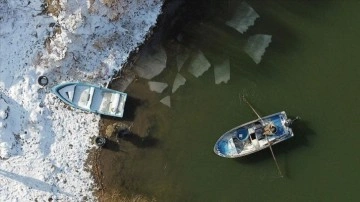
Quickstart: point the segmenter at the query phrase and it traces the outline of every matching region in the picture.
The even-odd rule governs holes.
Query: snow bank
[[[72,109],[63,104],[49,91],[52,86],[61,82],[78,80],[103,85],[109,81],[114,71],[119,70],[128,57],[130,52],[136,49],[143,41],[150,28],[154,25],[161,10],[162,0],[114,1],[92,0],[85,1],[69,0],[52,1],[59,2],[56,6],[61,9],[49,15],[41,14],[44,7],[42,0],[22,1],[6,1],[0,1],[0,146],[0,201],[46,201],[50,200],[71,201],[92,201],[96,200],[92,193],[95,188],[93,179],[89,172],[85,170],[85,162],[88,156],[87,151],[93,146],[90,138],[98,134],[98,126],[99,116]],[[44,88],[37,84],[37,79],[42,74],[49,78],[49,85]]]

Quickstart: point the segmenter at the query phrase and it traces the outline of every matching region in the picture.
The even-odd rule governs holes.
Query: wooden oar
[[[267,135],[265,135],[267,142],[268,142],[271,153],[276,165],[277,169],[279,173],[280,177],[283,177],[282,173],[277,162],[276,158],[272,149],[271,143],[268,139]],[[248,104],[248,105],[257,116],[259,119],[263,124],[264,126],[264,122],[262,118],[261,117],[252,106],[246,99],[244,95],[241,97],[243,97],[243,101]],[[240,93],[239,95],[239,100],[240,98]]]

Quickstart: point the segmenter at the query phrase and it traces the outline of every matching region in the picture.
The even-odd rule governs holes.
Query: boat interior
[[[288,129],[285,128],[285,119],[281,114],[274,116],[264,120],[263,122],[257,121],[241,127],[233,129],[226,134],[222,141],[219,142],[218,147],[218,151],[223,154],[230,156],[235,156],[240,154],[251,153],[256,151],[267,146],[271,141],[273,145],[274,144],[282,140],[287,138],[289,136],[284,137],[283,138],[284,134],[288,134]]]
[[[125,95],[108,90],[104,89],[100,89],[95,87],[79,85],[74,84],[65,87],[59,90],[59,92],[63,98],[67,100],[67,101],[84,109],[104,114],[109,114],[113,115],[122,116],[125,102],[127,96]]]

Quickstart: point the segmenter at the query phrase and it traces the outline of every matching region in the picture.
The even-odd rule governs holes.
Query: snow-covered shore
[[[85,167],[85,162],[88,156],[87,151],[93,146],[91,138],[98,134],[98,126],[99,116],[72,109],[66,106],[50,93],[50,89],[53,85],[67,81],[84,81],[102,85],[108,83],[115,71],[119,70],[126,61],[131,51],[135,50],[144,40],[149,30],[155,25],[163,3],[162,0],[140,0],[136,1],[122,0],[94,0],[80,1],[74,0],[46,1],[54,3],[50,6],[45,6],[41,0],[19,1],[0,0],[0,185],[0,201],[47,201],[51,199],[65,201],[94,201],[93,190],[96,188],[92,177]],[[49,84],[44,88],[37,84],[37,79],[41,74],[49,77]],[[41,14],[44,7],[57,8],[60,12],[52,12],[52,15]]]

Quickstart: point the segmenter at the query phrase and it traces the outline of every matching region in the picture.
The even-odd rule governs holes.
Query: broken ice
[[[142,54],[139,59],[135,64],[135,70],[140,77],[147,79],[151,79],[156,76],[160,74],[165,68],[166,66],[167,56],[165,51],[163,47],[159,47],[161,48],[158,48],[152,52],[147,52]]]
[[[236,11],[234,15],[231,20],[227,21],[226,24],[231,27],[232,27],[241,33],[244,33],[250,26],[254,25],[256,19],[260,17],[253,8],[249,6],[246,2],[242,2],[236,9]]]
[[[188,71],[196,77],[198,77],[202,75],[203,73],[209,69],[211,65],[204,55],[201,51],[198,51],[198,52],[192,60],[189,68]]]
[[[118,77],[113,78],[114,80],[117,79],[116,84],[118,88],[119,91],[123,91],[123,93],[132,82],[135,78],[136,77],[135,73],[134,73],[130,71],[124,70],[124,72],[122,72],[122,75]]]
[[[162,93],[164,90],[165,89],[168,87],[168,84],[160,82],[150,81],[149,80],[148,84],[151,91],[154,91],[158,93]]]
[[[160,100],[160,102],[169,107],[171,107],[171,105],[170,96],[168,96],[164,97],[164,98]]]
[[[220,84],[222,82],[227,83],[230,79],[230,64],[229,59],[226,59],[220,63],[216,64],[214,64],[214,70],[215,80],[215,84]]]
[[[265,50],[269,45],[271,41],[272,36],[270,35],[257,34],[250,37],[245,45],[244,50],[254,61],[256,64],[260,63],[262,57],[265,52]]]
[[[177,73],[177,74],[174,81],[173,85],[172,92],[173,93],[181,86],[185,84],[186,80],[181,74]]]
[[[186,61],[189,57],[189,53],[187,52],[180,52],[182,53],[178,53],[176,57],[177,66],[178,72],[179,72]]]

